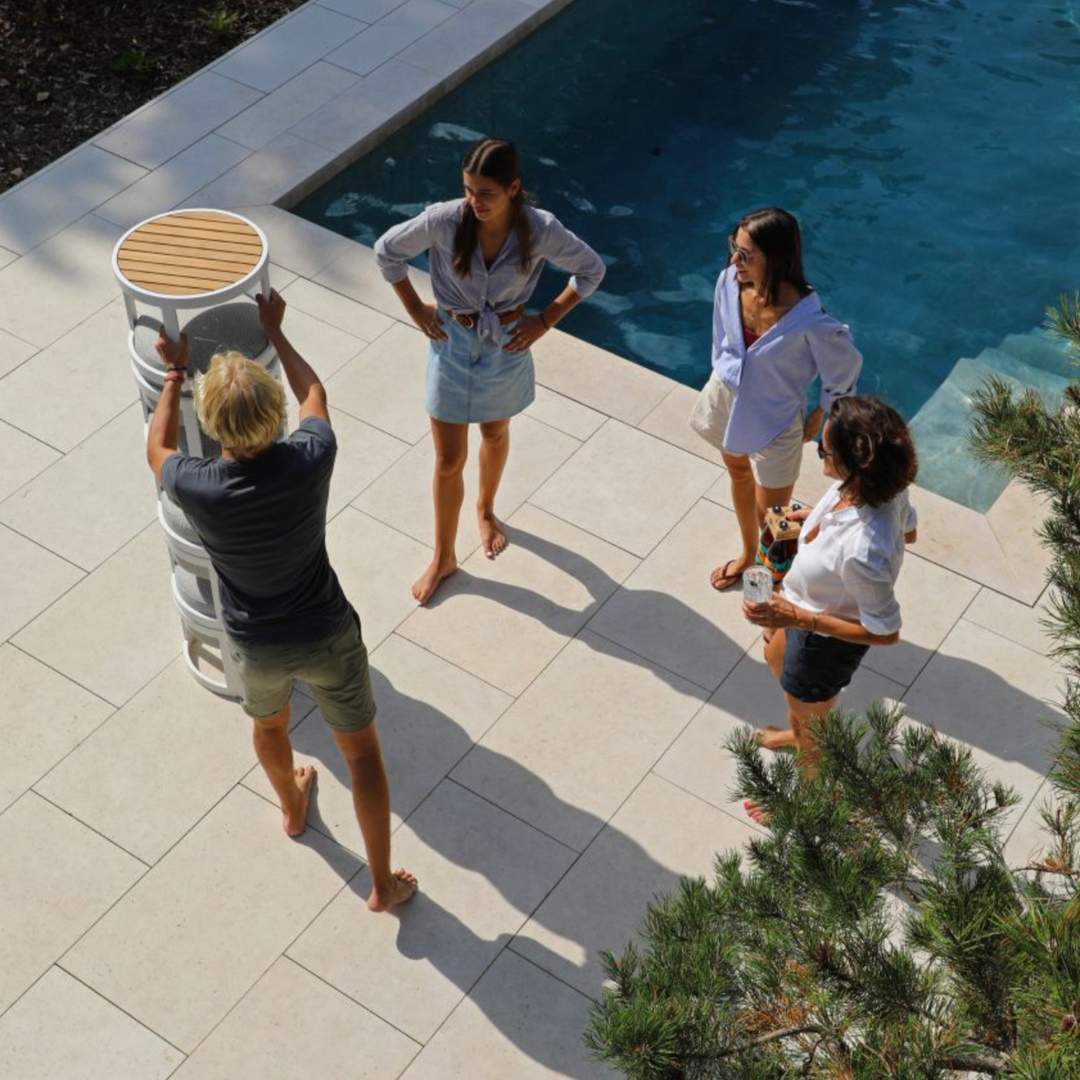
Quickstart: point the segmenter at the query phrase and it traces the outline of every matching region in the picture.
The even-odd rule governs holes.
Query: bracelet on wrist
[[[185,373],[183,369],[177,369],[179,368],[168,371],[164,378],[164,382],[183,382],[185,378]]]

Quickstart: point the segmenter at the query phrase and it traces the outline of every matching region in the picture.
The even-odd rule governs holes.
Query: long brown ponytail
[[[520,180],[521,169],[517,150],[513,142],[496,138],[484,138],[471,146],[462,160],[462,170],[494,181],[507,189],[516,180]],[[460,276],[467,277],[471,275],[471,265],[479,238],[479,222],[466,203],[455,234],[453,246],[453,268]],[[524,275],[529,273],[533,263],[531,229],[526,207],[530,198],[521,187],[513,198],[514,210],[513,226],[517,237],[519,252],[519,268]]]

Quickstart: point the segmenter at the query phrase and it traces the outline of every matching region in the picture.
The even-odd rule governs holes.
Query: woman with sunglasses
[[[835,481],[815,507],[794,512],[791,516],[804,521],[797,554],[779,592],[766,604],[744,603],[744,616],[765,631],[765,659],[786,694],[788,728],[767,726],[758,737],[769,750],[793,748],[802,752],[804,765],[813,767],[817,748],[807,726],[831,712],[871,646],[889,646],[898,642],[902,615],[894,592],[907,544],[915,542],[917,517],[906,492],[917,473],[917,454],[907,425],[896,411],[872,396],[848,396],[832,403],[819,449],[825,475]],[[749,815],[761,821],[757,807],[747,804]]]
[[[441,581],[456,570],[455,541],[464,494],[463,471],[467,455],[469,423],[479,423],[481,434],[477,512],[481,546],[490,559],[505,549],[506,539],[495,516],[494,501],[510,448],[510,419],[533,402],[535,391],[531,346],[599,285],[606,268],[599,256],[548,212],[530,207],[522,183],[518,154],[513,142],[488,137],[471,146],[462,160],[464,198],[429,205],[421,214],[388,230],[374,246],[383,278],[390,282],[410,317],[430,341],[425,396],[434,442],[435,547],[432,562],[411,589],[415,600],[425,605]],[[546,260],[573,275],[560,294],[536,315],[524,314]],[[408,260],[427,250],[435,305],[424,304],[408,277]]]
[[[689,425],[704,439],[721,451],[730,478],[733,504],[740,529],[743,550],[711,573],[711,584],[720,590],[739,583],[745,569],[756,561],[766,508],[789,503],[801,465],[803,443],[816,437],[825,413],[838,398],[853,393],[863,360],[845,326],[826,314],[803,271],[799,225],[793,215],[777,207],[752,211],[740,220],[729,240],[730,263],[719,276],[714,296],[712,373],[692,412]],[[820,405],[807,415],[807,391],[816,378],[821,380]]]

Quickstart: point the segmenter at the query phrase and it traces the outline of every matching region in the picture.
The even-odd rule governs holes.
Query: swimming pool
[[[293,211],[364,243],[432,201],[458,195],[462,151],[481,134],[499,134],[517,141],[536,200],[591,243],[609,264],[602,290],[562,324],[569,332],[692,386],[702,386],[709,372],[711,294],[733,221],[750,208],[775,203],[794,211],[803,223],[807,272],[829,311],[850,325],[867,362],[859,389],[881,394],[914,422],[922,456],[921,484],[981,510],[991,505],[1005,479],[975,465],[961,449],[969,391],[991,369],[1054,397],[1064,386],[1070,362],[1037,331],[1047,303],[1080,285],[1080,224],[1072,204],[1080,183],[1080,17],[1061,0],[668,0],[664,4],[611,0],[580,0],[309,197]],[[546,270],[537,298],[559,289],[562,276]]]

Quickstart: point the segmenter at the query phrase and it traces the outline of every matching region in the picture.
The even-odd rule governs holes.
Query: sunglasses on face
[[[733,236],[729,238],[728,244],[730,255],[741,265],[746,265],[753,259],[755,252],[740,247]]]
[[[819,442],[817,446],[817,454],[820,460],[824,460],[833,456],[834,456],[832,452],[825,449],[823,443]]]

